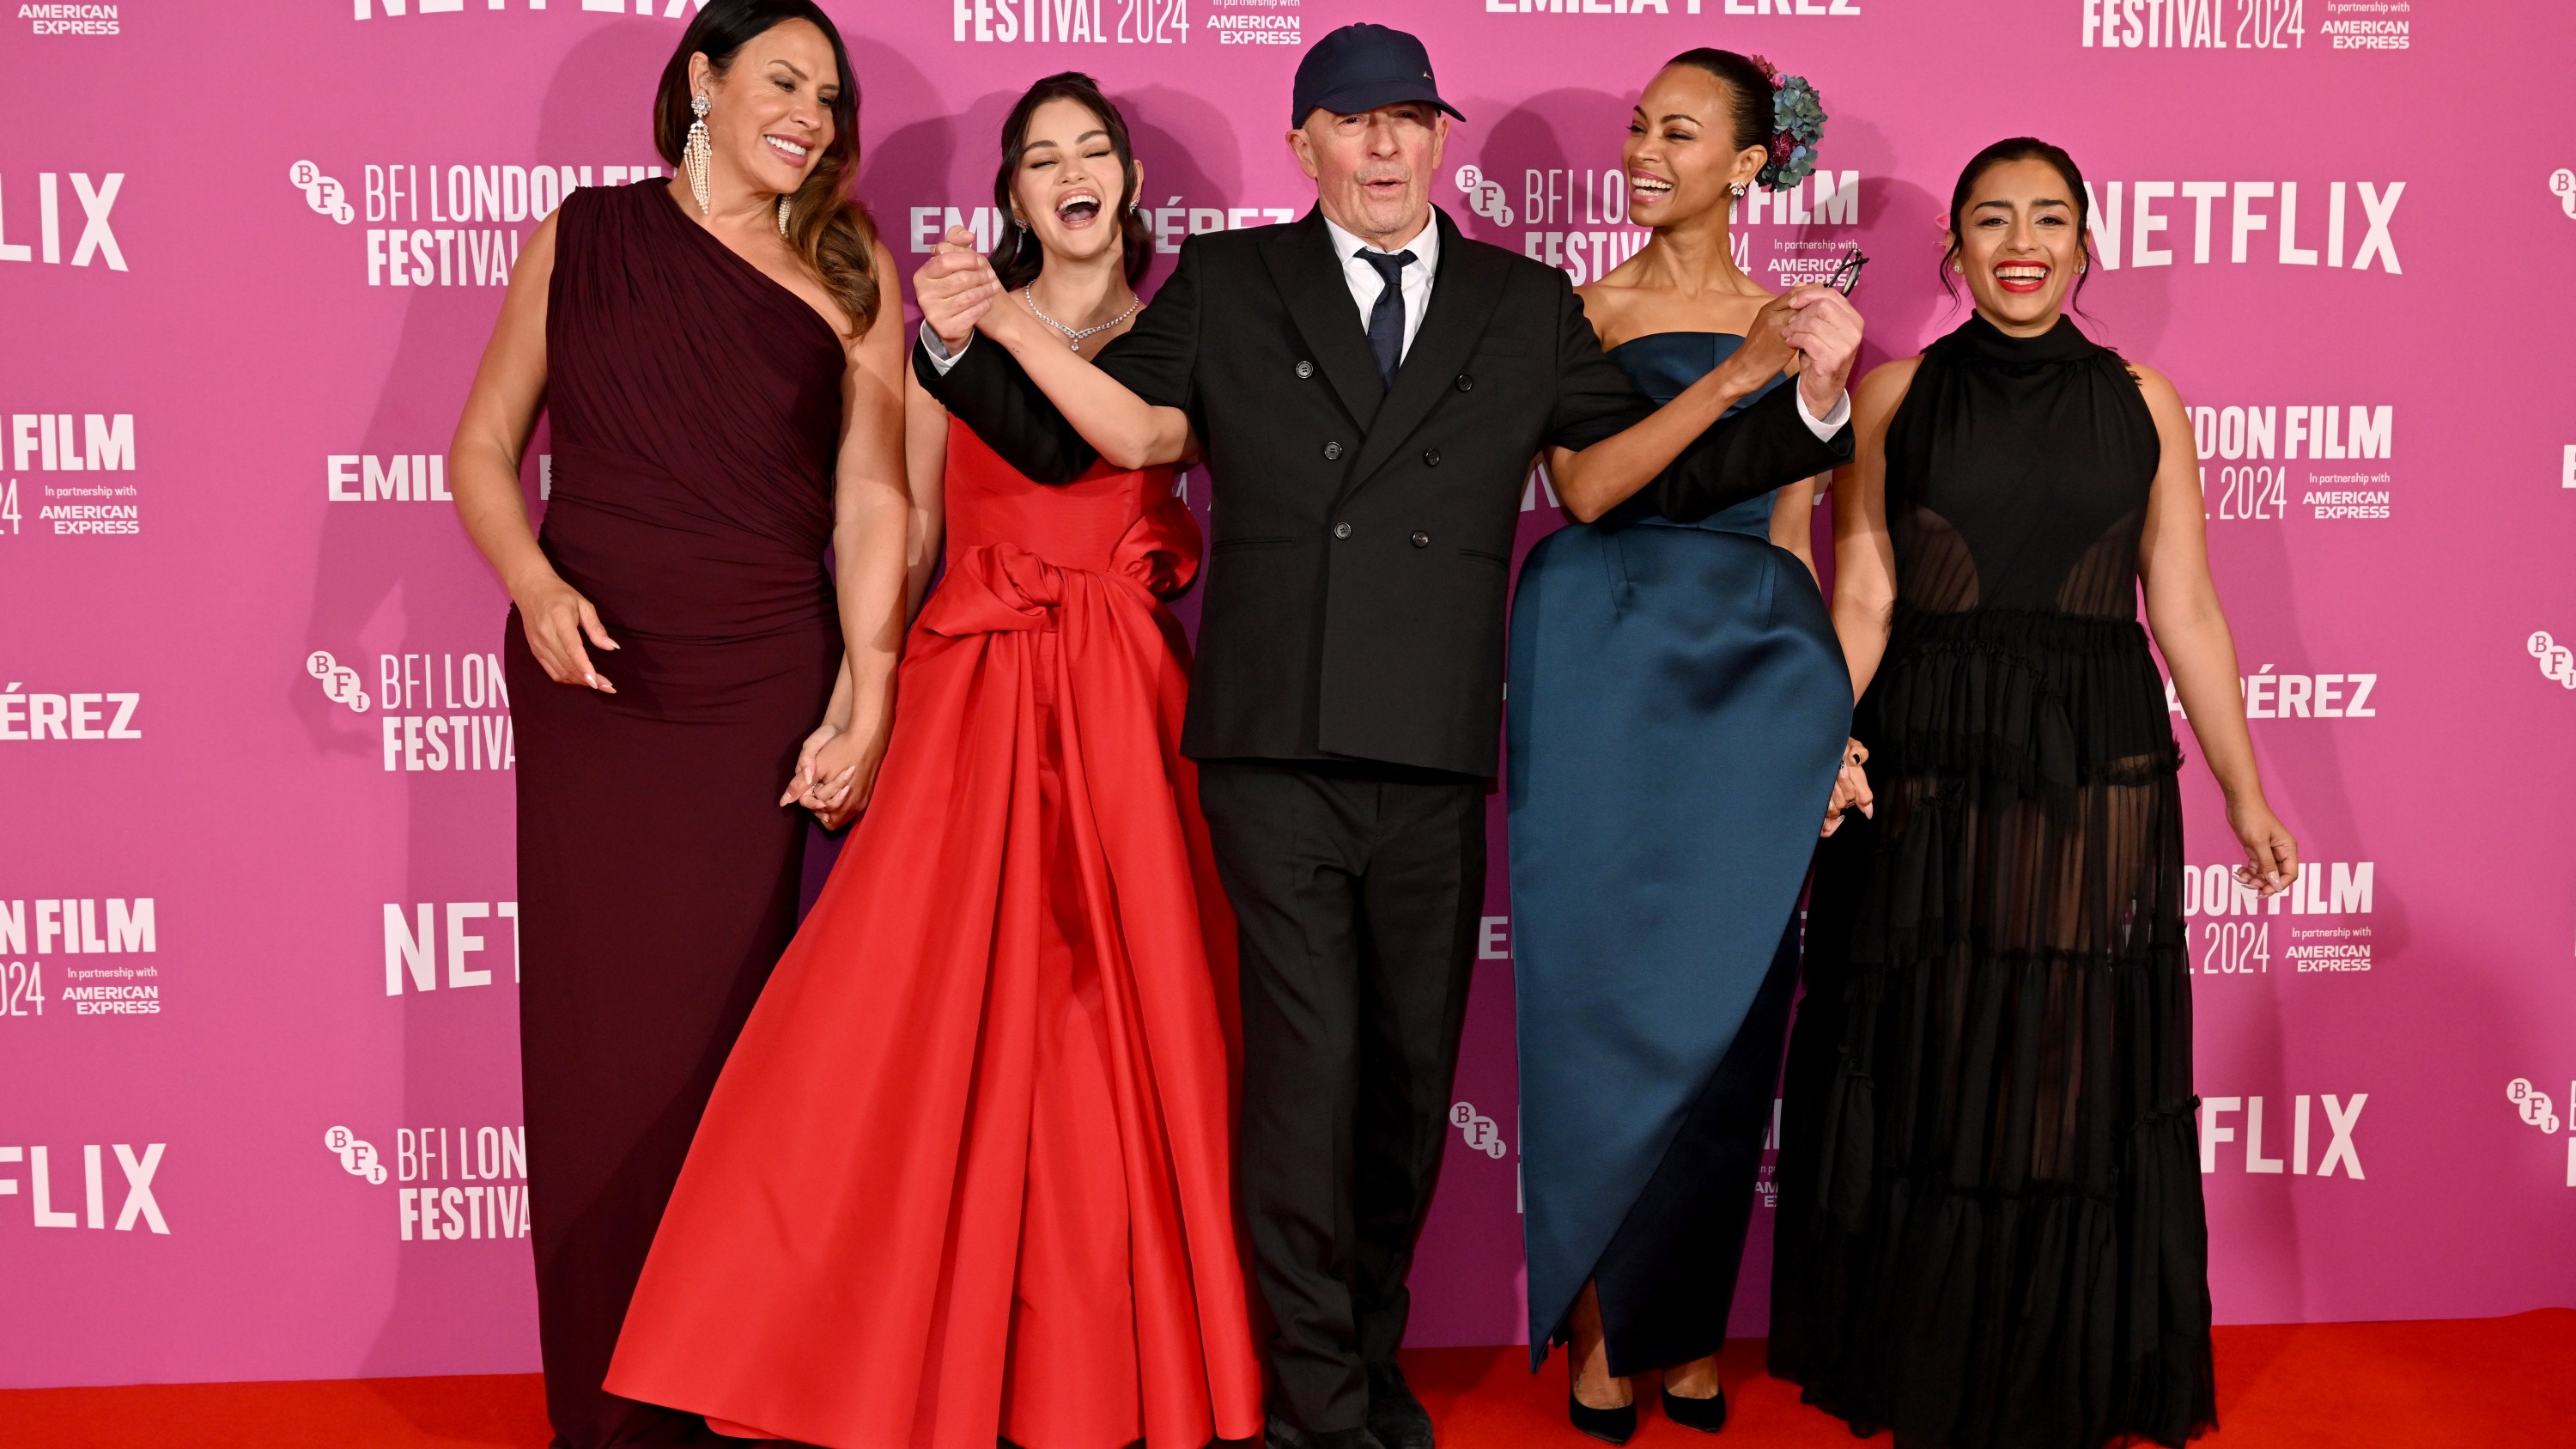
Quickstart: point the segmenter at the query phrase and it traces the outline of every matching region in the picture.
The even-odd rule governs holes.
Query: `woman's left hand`
[[[1865,817],[1874,817],[1874,797],[1864,767],[1869,755],[1865,746],[1855,739],[1847,739],[1843,757],[1833,787],[1820,837],[1829,837],[1840,827],[1845,810],[1857,807]]]
[[[845,732],[845,725],[827,719],[803,741],[790,782],[778,802],[780,806],[808,802],[806,798],[819,781],[818,762],[823,748],[837,736]]]
[[[872,795],[874,780],[885,750],[885,730],[854,728],[838,729],[817,751],[808,790],[799,798],[827,830],[839,830],[863,811]]]
[[[2300,870],[2295,841],[2262,797],[2257,795],[2243,803],[2229,802],[2228,820],[2246,855],[2247,863],[2234,869],[2236,882],[2257,892],[2260,897],[2270,897],[2288,889],[2296,882]]]
[[[795,772],[779,804],[800,804],[813,813],[825,829],[838,829],[857,813],[869,792],[861,777],[863,767],[871,783],[877,751],[869,751],[860,735],[846,725],[828,720],[807,737],[801,748]]]

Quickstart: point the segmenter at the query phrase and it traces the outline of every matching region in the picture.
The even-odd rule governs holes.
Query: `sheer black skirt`
[[[1877,795],[1875,821],[1852,815],[1820,853],[1810,912],[1806,987],[1787,1062],[1770,1368],[1863,1433],[1891,1427],[1903,1449],[2086,1449],[2134,1436],[2177,1445],[2214,1422],[2206,1234],[2196,1149],[2176,747],[2158,673],[2133,619],[1988,608],[1942,614],[1900,604],[1887,656],[1856,721]]]

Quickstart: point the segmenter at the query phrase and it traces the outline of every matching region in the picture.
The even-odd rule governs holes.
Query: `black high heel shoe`
[[[1568,1416],[1571,1426],[1589,1436],[1615,1446],[1624,1445],[1636,1432],[1638,1425],[1638,1411],[1635,1403],[1616,1408],[1595,1408],[1582,1404],[1569,1386]]]
[[[1710,1398],[1679,1397],[1666,1388],[1661,1391],[1662,1409],[1667,1418],[1686,1427],[1706,1433],[1715,1434],[1722,1430],[1728,1417],[1728,1405],[1722,1390]]]

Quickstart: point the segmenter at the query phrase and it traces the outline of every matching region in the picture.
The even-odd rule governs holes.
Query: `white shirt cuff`
[[[1830,441],[1849,421],[1851,409],[1848,389],[1843,392],[1825,418],[1819,419],[1812,414],[1800,389],[1796,398],[1796,409],[1801,419],[1820,440]],[[934,344],[934,358],[938,355]]]
[[[919,328],[919,338],[929,356],[935,373],[943,377],[949,372],[973,340],[973,333],[951,354],[943,340],[925,321]],[[1801,411],[1804,416],[1802,400]],[[1811,419],[1810,426],[1815,426]]]

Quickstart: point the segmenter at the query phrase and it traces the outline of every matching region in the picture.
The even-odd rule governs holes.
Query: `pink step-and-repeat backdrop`
[[[1434,195],[1470,233],[1590,278],[1637,248],[1616,169],[1628,106],[1664,57],[1702,43],[1761,53],[1817,82],[1833,119],[1813,179],[1742,214],[1738,257],[1766,285],[1815,275],[1861,241],[1872,357],[1907,354],[1957,320],[1934,280],[1941,210],[1959,163],[1986,141],[2032,132],[2068,145],[2093,178],[2099,264],[2085,298],[2098,336],[2173,376],[2195,417],[2213,552],[2266,782],[2310,861],[2299,890],[2260,909],[2225,880],[2234,847],[2206,773],[2187,775],[2202,1146],[2218,1314],[2227,1322],[2466,1316],[2576,1303],[2576,585],[2576,372],[2567,361],[2576,312],[2576,19],[2544,0],[1962,0],[880,0],[833,0],[864,89],[862,192],[907,273],[947,222],[989,233],[996,130],[1021,86],[1067,66],[1097,74],[1134,122],[1162,265],[1185,234],[1289,219],[1312,197],[1280,139],[1301,45],[1361,17],[1415,28],[1463,111]],[[496,656],[505,601],[446,504],[444,448],[518,246],[568,189],[654,173],[646,103],[689,0],[304,0],[259,6],[11,2],[0,16],[0,1284],[0,1386],[518,1371],[536,1366],[515,1049],[512,734]],[[1522,1325],[1508,902],[1496,870],[1444,1183],[1416,1273],[1416,1343],[1510,1343]],[[1769,1223],[1760,1218],[1736,1328],[1761,1332]],[[1523,544],[1559,521],[1534,491]],[[532,499],[546,476],[542,430],[525,470]]]

